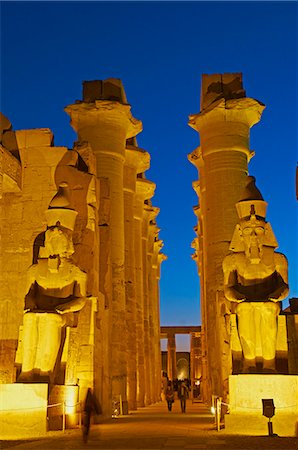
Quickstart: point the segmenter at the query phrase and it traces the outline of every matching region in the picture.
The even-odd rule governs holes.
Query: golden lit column
[[[177,378],[177,372],[176,351],[176,345],[175,334],[171,334],[169,333],[167,337],[167,363],[168,379],[172,381]]]
[[[136,296],[137,300],[136,305],[136,323],[137,345],[137,404],[140,407],[145,405],[145,394],[147,385],[145,377],[145,350],[144,327],[144,289],[143,285],[144,281],[143,276],[143,241],[142,237],[143,231],[143,219],[144,201],[150,199],[153,195],[155,187],[155,184],[144,178],[137,178],[136,185],[136,189],[134,209],[134,233],[135,269],[136,291]]]
[[[197,262],[198,274],[200,278],[200,290],[202,299],[206,298],[205,293],[204,257],[203,248],[203,223],[202,210],[199,204],[193,207],[194,212],[197,218],[197,224],[194,228],[196,235],[197,235],[191,246],[195,249],[195,253],[191,257]],[[200,394],[203,401],[208,402],[212,394],[210,383],[210,377],[208,372],[207,355],[206,329],[207,325],[206,314],[206,302],[201,301],[201,319],[202,317],[201,336],[201,379]],[[200,172],[202,180],[193,182],[193,188],[198,196],[199,200],[201,197],[201,192],[204,192],[203,162],[201,157],[195,159],[195,161],[191,161],[192,154],[189,160],[194,163]]]
[[[137,174],[145,172],[150,166],[150,154],[132,145],[127,145],[125,152],[124,179],[124,216],[125,220],[124,224],[125,238],[125,283],[126,305],[127,352],[127,390],[128,406],[130,410],[137,409],[137,346],[136,317],[136,309],[137,295],[135,269],[134,214],[134,204],[136,189]]]
[[[127,353],[126,342],[122,334],[126,332],[125,313],[124,260],[124,211],[123,188],[123,169],[125,154],[126,140],[138,134],[142,128],[141,122],[133,118],[130,111],[130,106],[117,101],[103,100],[95,100],[91,102],[81,102],[68,106],[65,110],[71,117],[71,124],[77,133],[79,140],[89,142],[92,149],[96,156],[97,166],[97,177],[102,178],[107,178],[110,186],[110,217],[111,243],[111,267],[112,289],[111,301],[109,305],[110,313],[110,350],[111,354],[110,369],[112,388],[112,398],[118,399],[121,394],[122,400],[126,400],[127,370]]]
[[[200,376],[202,375],[201,370],[201,358],[200,337],[200,333],[198,332],[192,332],[190,336],[190,358],[191,376],[190,374],[191,382],[191,386],[193,387],[196,380],[197,380],[202,377]]]
[[[154,371],[154,402],[160,401],[161,397],[161,383],[162,379],[161,375],[162,369],[161,357],[160,334],[160,297],[159,288],[161,265],[162,261],[166,260],[168,258],[160,252],[163,246],[163,241],[158,239],[156,235],[156,238],[153,245],[152,274],[152,292],[153,306],[154,336],[155,340],[154,349],[155,350],[154,357],[154,363],[153,367]],[[160,229],[156,228],[156,232],[158,235],[159,230]]]
[[[150,397],[151,403],[156,402],[155,381],[155,361],[156,339],[156,328],[155,305],[156,300],[155,295],[155,287],[156,279],[153,267],[154,249],[154,242],[158,233],[158,229],[155,220],[160,210],[159,208],[153,207],[149,207],[148,216],[148,231],[147,254],[147,270],[148,274],[147,278],[148,282],[148,308],[149,330],[149,356],[150,376],[149,380],[150,384]]]
[[[229,312],[229,306],[223,294],[223,284],[222,261],[227,252],[234,228],[237,222],[237,215],[235,205],[245,185],[248,162],[253,153],[249,150],[249,138],[250,128],[260,120],[264,105],[256,100],[246,97],[242,84],[242,74],[202,75],[201,113],[190,116],[189,125],[200,133],[201,146],[190,155],[190,160],[198,167],[201,186],[200,203],[202,218],[204,287],[201,293],[205,337],[207,342],[208,370],[211,389],[210,393],[226,397],[228,386],[228,376],[231,372],[231,363],[230,350],[226,346],[224,337],[227,331],[225,327],[225,317]]]
[[[143,209],[142,232],[142,247],[143,269],[143,290],[144,320],[144,346],[145,368],[145,382],[146,386],[145,391],[145,405],[151,404],[151,385],[152,369],[151,365],[152,361],[151,359],[152,353],[152,344],[150,340],[150,332],[149,309],[150,298],[149,287],[150,263],[148,254],[149,240],[149,223],[151,219],[153,210],[152,206],[148,205],[146,200]],[[151,198],[154,194],[155,184],[153,187]]]

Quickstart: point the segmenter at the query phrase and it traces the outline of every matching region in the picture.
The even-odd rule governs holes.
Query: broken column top
[[[244,91],[243,87],[242,78],[242,73],[226,73],[222,74],[202,74],[201,97],[201,111],[207,108],[213,103],[221,99],[227,100],[241,98],[246,97],[245,89]]]
[[[104,80],[83,81],[83,102],[88,103],[93,103],[97,100],[105,100],[116,101],[123,104],[127,104],[127,100],[123,85],[120,79],[113,78],[109,78]]]

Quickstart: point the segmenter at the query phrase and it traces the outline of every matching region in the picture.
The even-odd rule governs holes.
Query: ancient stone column
[[[160,271],[160,267],[162,262],[168,258],[160,252],[163,246],[163,241],[158,239],[156,235],[156,237],[153,246],[152,273],[152,293],[153,307],[154,337],[155,341],[154,350],[155,348],[153,369],[154,371],[154,396],[153,401],[160,401],[161,397],[161,373],[162,369],[161,358],[160,335],[160,298],[159,291]],[[156,233],[158,233],[160,229],[156,228]]]
[[[143,238],[143,221],[144,201],[149,199],[153,196],[155,188],[155,184],[150,181],[140,177],[141,178],[137,178],[134,211],[135,258],[136,299],[137,297],[136,312],[137,353],[137,402],[138,406],[145,406],[145,393],[148,393],[147,384],[148,379],[145,374],[145,358],[148,353],[147,347],[145,350],[145,339],[144,292],[144,277]]]
[[[202,80],[201,113],[190,116],[189,125],[200,133],[201,146],[190,155],[190,161],[198,168],[200,181],[200,207],[202,211],[202,222],[203,250],[202,261],[204,277],[204,286],[201,290],[201,302],[203,314],[204,331],[206,336],[210,388],[209,397],[214,394],[226,397],[228,376],[231,371],[231,359],[225,343],[226,339],[225,318],[229,311],[229,306],[223,295],[223,284],[222,261],[228,250],[229,245],[237,219],[235,204],[238,200],[246,181],[248,161],[254,153],[249,150],[249,136],[250,128],[259,121],[264,107],[259,101],[246,97],[242,84],[242,77],[241,73],[229,74],[203,75]]]
[[[167,339],[167,356],[168,360],[167,361],[168,379],[172,381],[173,380],[177,378],[177,372],[176,351],[176,345],[175,334],[168,334]]]
[[[156,402],[155,383],[155,364],[156,336],[157,329],[156,324],[155,305],[156,299],[155,295],[156,291],[155,287],[156,279],[155,273],[153,268],[154,248],[154,242],[158,233],[158,229],[155,220],[160,210],[154,207],[150,207],[147,209],[148,219],[148,230],[147,253],[147,264],[148,296],[149,343],[149,359],[150,375],[149,379],[150,387],[150,403]]]
[[[196,235],[191,247],[194,248],[196,252],[191,256],[197,264],[198,272],[200,279],[200,286],[201,298],[205,298],[205,282],[203,242],[203,223],[202,210],[199,203],[193,209],[197,219],[197,224],[194,228]],[[201,316],[202,320],[201,333],[201,379],[200,394],[203,401],[208,402],[210,398],[211,387],[210,386],[210,378],[208,370],[207,357],[206,326],[207,328],[206,311],[206,302],[201,302]],[[193,183],[193,188],[200,199],[201,197],[201,182],[198,180]],[[199,166],[201,171],[203,169],[202,164],[202,157],[195,161],[198,168]]]
[[[107,178],[110,186],[110,221],[109,225],[111,232],[111,275],[112,281],[110,309],[110,345],[111,351],[110,368],[112,387],[112,398],[119,400],[120,394],[124,402],[126,398],[127,376],[127,355],[126,340],[122,338],[126,330],[125,312],[124,259],[124,210],[123,187],[123,170],[125,155],[126,140],[138,134],[142,128],[141,122],[133,118],[130,111],[130,106],[126,102],[124,91],[120,80],[111,79],[103,81],[84,82],[84,100],[68,106],[65,110],[71,117],[71,124],[77,133],[80,141],[88,141],[96,156],[97,164],[97,177],[102,178]]]
[[[125,152],[124,179],[124,214],[125,222],[124,226],[125,238],[125,283],[126,305],[127,350],[127,390],[128,406],[130,410],[137,408],[137,351],[136,312],[137,296],[135,262],[135,246],[134,223],[134,204],[136,189],[137,174],[145,172],[150,166],[150,154],[132,145],[127,145]]]
[[[201,372],[201,350],[200,337],[200,333],[192,332],[190,336],[190,364],[191,372],[190,376],[191,380],[191,384],[192,388],[194,386],[194,382],[200,378],[201,378],[202,373]]]

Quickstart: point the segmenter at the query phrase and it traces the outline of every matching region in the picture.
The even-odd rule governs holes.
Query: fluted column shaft
[[[161,357],[160,334],[160,305],[159,292],[160,270],[161,262],[166,259],[166,256],[160,253],[160,251],[163,246],[163,242],[156,238],[153,245],[153,251],[152,274],[152,288],[153,292],[152,296],[153,300],[153,313],[155,345],[154,364],[154,376],[155,380],[154,395],[154,401],[160,401],[161,397],[161,374],[162,366]],[[156,229],[156,233],[159,231]]]
[[[124,182],[124,212],[125,252],[125,282],[126,304],[127,351],[127,394],[129,411],[137,408],[137,353],[138,349],[137,342],[137,297],[136,274],[136,247],[138,247],[138,243],[135,236],[134,225],[136,185],[137,174],[143,172],[149,168],[150,158],[148,153],[136,148],[130,146],[125,149]]]
[[[145,363],[146,356],[145,343],[145,336],[144,305],[144,270],[146,270],[144,263],[143,221],[144,201],[152,197],[154,192],[155,184],[143,178],[138,178],[136,184],[135,206],[134,209],[135,213],[134,218],[135,247],[136,287],[136,294],[137,298],[136,309],[136,321],[137,343],[137,400],[138,406],[145,406],[145,398],[148,394],[146,378]]]
[[[200,378],[202,374],[201,367],[201,354],[200,341],[200,337],[199,333],[193,332],[192,331],[190,338],[190,354],[191,376],[191,385],[194,386],[194,382],[195,380]]]
[[[112,385],[112,397],[118,399],[121,394],[122,400],[126,400],[127,370],[127,353],[126,342],[122,335],[126,328],[125,317],[124,256],[124,210],[123,187],[123,168],[125,152],[126,139],[137,134],[141,129],[140,123],[131,117],[129,105],[124,105],[117,102],[103,101],[98,100],[93,103],[80,103],[68,106],[66,110],[71,116],[71,124],[77,132],[80,141],[88,141],[96,156],[97,166],[97,176],[108,179],[110,187],[110,221],[109,225],[111,230],[111,257],[112,291],[110,309],[111,313],[110,322],[110,332],[111,350],[110,369]]]
[[[249,148],[249,128],[259,121],[264,106],[255,100],[245,97],[228,99],[221,99],[210,104],[198,114],[190,116],[189,125],[200,133],[201,147],[193,152],[190,156],[191,162],[198,167],[200,178],[200,205],[202,212],[203,258],[204,289],[201,293],[205,337],[206,337],[211,394],[226,396],[227,392],[227,381],[231,368],[229,351],[224,350],[224,334],[222,317],[225,313],[226,301],[223,292],[223,280],[222,261],[228,251],[229,245],[237,219],[235,204],[239,199],[240,193],[244,187],[248,169],[248,162],[252,154]]]
[[[176,379],[177,375],[176,374],[177,370],[176,369],[177,365],[176,360],[176,345],[175,334],[168,334],[167,339],[168,339],[167,346],[167,356],[168,360],[167,360],[168,380],[172,380]]]

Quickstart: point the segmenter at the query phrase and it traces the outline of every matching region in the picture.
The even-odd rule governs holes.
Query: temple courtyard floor
[[[223,428],[219,432],[215,428],[214,417],[202,403],[193,403],[188,399],[185,415],[180,412],[180,402],[175,401],[172,412],[168,412],[165,402],[142,408],[132,413],[91,426],[88,443],[83,443],[81,430],[77,429],[53,432],[49,432],[47,436],[43,438],[20,441],[0,441],[0,450],[9,448],[19,450],[23,449],[48,450],[80,449],[115,450],[222,450],[261,450],[265,449],[298,450],[298,438],[291,437],[247,436],[244,429],[242,435],[228,435]]]

